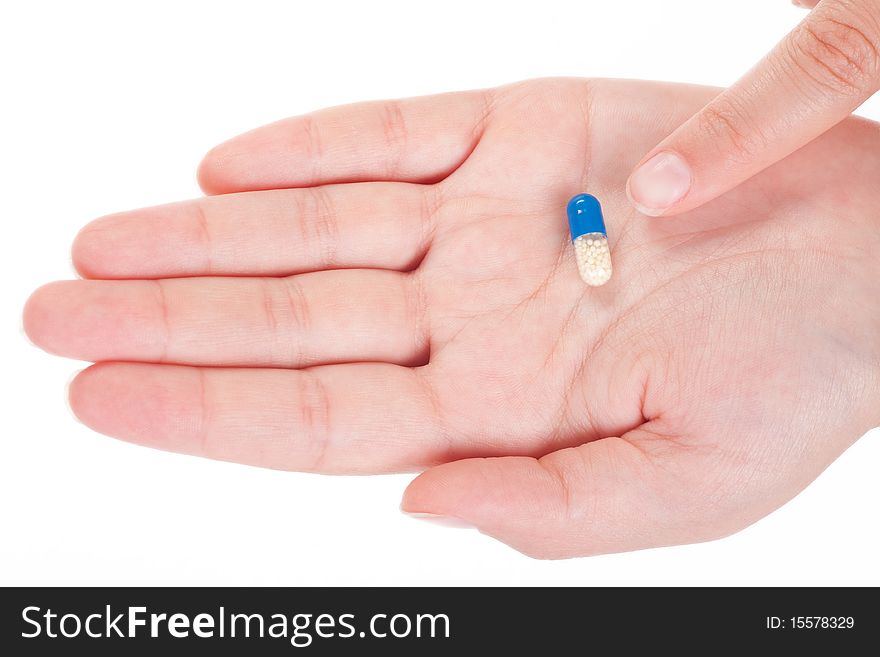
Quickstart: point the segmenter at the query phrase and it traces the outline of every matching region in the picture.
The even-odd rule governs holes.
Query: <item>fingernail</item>
[[[418,512],[414,513],[404,511],[403,513],[410,517],[428,522],[435,525],[453,528],[464,529],[473,529],[474,526],[458,518],[429,513],[424,513]]]
[[[676,154],[668,151],[656,154],[636,169],[628,180],[627,193],[632,203],[642,213],[651,216],[659,216],[667,209],[686,195],[691,187],[692,177],[691,170],[682,158]]]

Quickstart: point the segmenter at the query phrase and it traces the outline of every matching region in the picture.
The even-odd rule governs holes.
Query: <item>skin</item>
[[[649,221],[633,210],[623,190],[627,174],[646,148],[715,95],[716,90],[660,83],[550,79],[483,91],[335,108],[260,128],[211,150],[198,172],[208,198],[105,217],[85,227],[74,244],[74,262],[86,280],[55,282],[35,291],[24,312],[30,339],[51,353],[100,362],[77,376],[69,391],[75,414],[97,431],[151,447],[275,468],[326,473],[374,473],[423,470],[404,493],[403,510],[458,519],[534,557],[560,558],[707,540],[744,528],[794,496],[860,436],[880,423],[880,298],[878,294],[880,125],[850,118],[802,150],[701,209],[664,222]],[[603,201],[615,273],[604,288],[587,288],[578,277],[564,215],[566,201],[583,190]]]
[[[804,20],[739,80],[702,107],[641,158],[627,185],[629,199],[640,212],[654,216],[677,215],[705,204],[797,150],[841,121],[880,88],[880,0],[795,0],[795,4],[812,10]]]

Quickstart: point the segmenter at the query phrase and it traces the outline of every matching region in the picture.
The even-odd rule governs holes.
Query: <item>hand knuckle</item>
[[[698,116],[698,128],[704,135],[722,151],[733,154],[736,159],[748,159],[756,153],[763,149],[766,144],[766,139],[761,129],[757,127],[748,115],[738,104],[731,99],[720,97],[704,109]]]
[[[294,208],[295,214],[292,223],[297,234],[294,235],[298,243],[307,245],[311,252],[319,255],[319,262],[324,268],[329,268],[336,264],[340,232],[338,213],[333,194],[323,187],[315,187],[301,190],[294,196],[295,202]]]
[[[403,101],[392,100],[385,102],[382,106],[380,120],[387,149],[392,156],[389,160],[387,176],[390,180],[397,176],[401,168],[409,138],[405,107]]]
[[[313,373],[304,371],[298,382],[297,398],[299,411],[298,426],[298,439],[305,444],[307,449],[312,455],[310,471],[321,472],[324,467],[332,426],[331,416],[332,412],[329,392],[321,379]]]
[[[863,93],[870,88],[880,72],[880,54],[877,43],[878,38],[858,24],[854,17],[844,16],[827,16],[814,21],[805,23],[797,33],[793,41],[795,50],[794,62],[821,87],[838,94],[854,95]]]

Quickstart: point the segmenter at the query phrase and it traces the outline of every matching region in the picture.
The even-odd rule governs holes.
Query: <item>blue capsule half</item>
[[[567,208],[567,213],[572,241],[583,234],[596,233],[607,234],[600,203],[595,197],[589,194],[578,194],[569,201]]]

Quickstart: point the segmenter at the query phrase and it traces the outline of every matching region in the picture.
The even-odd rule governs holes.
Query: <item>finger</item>
[[[295,190],[277,190],[206,198],[111,215],[90,223],[79,234],[73,246],[73,260],[78,271],[87,278],[154,278],[217,275],[258,275],[277,276],[329,268],[367,267],[408,270],[424,255],[435,203],[435,187],[392,183],[373,183],[356,185],[337,185]]]
[[[808,9],[812,9],[818,4],[819,0],[792,0],[792,4],[793,4],[802,8]]]
[[[94,430],[126,441],[170,451],[278,469],[328,473],[362,473],[410,471],[438,461],[444,449],[435,413],[417,370],[386,364],[344,364],[301,370],[197,368],[179,366],[125,363],[102,363],[81,372],[70,385],[70,404],[77,417]]]
[[[200,165],[198,177],[202,188],[209,194],[288,187],[303,187],[336,182],[381,181],[432,182],[443,178],[456,169],[475,147],[492,104],[491,91],[475,91],[407,99],[364,103],[332,108],[270,124],[234,138],[212,149]]]
[[[722,93],[646,155],[629,178],[627,189],[633,204],[643,213],[654,216],[677,214],[702,205],[788,155],[839,122],[880,87],[880,3],[873,0],[860,2],[827,0],[818,5],[759,65]]]
[[[443,517],[471,525],[529,555],[542,558],[560,558],[623,551],[693,540],[700,532],[696,517],[689,514],[681,499],[691,492],[679,482],[670,483],[674,470],[658,467],[647,445],[664,439],[638,428],[622,438],[609,438],[554,452],[542,458],[508,457],[462,460],[440,465],[421,474],[407,487],[401,507],[405,512]]]
[[[91,361],[114,360],[161,362],[202,365],[300,367],[332,362],[383,361],[410,365],[427,360],[427,340],[424,330],[422,301],[414,275],[378,270],[338,270],[299,275],[286,279],[264,278],[196,278],[149,281],[61,281],[42,287],[30,299],[25,310],[25,330],[37,345],[55,354]]]

